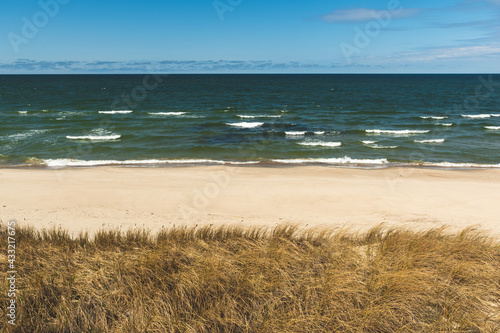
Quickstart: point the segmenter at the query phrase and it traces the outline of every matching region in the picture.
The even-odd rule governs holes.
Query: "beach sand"
[[[388,225],[416,229],[426,229],[447,225],[452,232],[473,225],[491,234],[500,235],[500,170],[444,170],[412,168],[392,168],[373,170],[311,166],[291,167],[251,167],[197,166],[192,167],[143,168],[107,167],[53,170],[33,169],[0,169],[0,217],[3,223],[15,218],[20,224],[46,228],[61,227],[75,234],[81,231],[95,232],[101,228],[145,228],[155,231],[173,226],[204,224],[234,224],[271,226],[286,222],[297,223],[302,226],[343,227],[362,231],[384,222]]]

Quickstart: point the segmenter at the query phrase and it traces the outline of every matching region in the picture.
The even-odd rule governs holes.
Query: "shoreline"
[[[410,229],[430,229],[447,225],[450,231],[457,231],[473,225],[490,234],[500,235],[498,199],[500,195],[500,169],[449,170],[420,167],[361,168],[287,165],[283,167],[247,165],[231,166],[184,166],[140,167],[121,166],[77,167],[58,169],[34,168],[0,168],[0,218],[3,223],[15,218],[21,224],[50,229],[60,227],[74,234],[84,231],[92,233],[102,228],[129,229],[146,228],[153,232],[172,226],[212,224],[216,225],[273,226],[282,223],[292,223],[302,226],[346,228],[362,232],[382,223],[389,227],[402,227]]]
[[[442,170],[452,171],[457,170],[500,170],[500,164],[461,163],[445,162],[439,162],[435,163],[431,162],[414,163],[394,162],[390,162],[381,164],[359,163],[332,163],[310,162],[295,162],[291,163],[271,161],[225,161],[203,162],[185,162],[181,163],[175,162],[143,163],[126,163],[130,161],[119,161],[124,163],[85,164],[89,161],[79,161],[83,164],[66,165],[62,166],[54,166],[43,164],[22,164],[0,165],[0,170],[18,170],[22,169],[31,170],[61,170],[105,168],[126,168],[149,169],[189,168],[198,167],[213,167],[218,166],[232,168],[242,167],[243,168],[288,168],[319,167],[335,169],[373,170],[402,168],[419,169]]]

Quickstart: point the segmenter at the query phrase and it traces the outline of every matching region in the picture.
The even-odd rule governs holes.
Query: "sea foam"
[[[446,116],[420,116],[420,118],[424,119],[428,119],[441,120],[449,118]]]
[[[348,164],[363,165],[381,165],[389,163],[387,159],[354,159],[346,156],[342,158],[323,158],[289,159],[273,159],[272,161],[277,163],[290,164],[321,164],[344,165]]]
[[[297,144],[307,146],[328,147],[332,148],[336,147],[339,147],[343,144],[340,142],[302,142]]]
[[[117,140],[121,138],[121,135],[89,135],[87,136],[66,136],[67,139],[74,140],[83,140],[100,141]]]
[[[414,142],[419,143],[441,143],[445,142],[445,139],[430,139],[428,140],[414,140]]]
[[[149,112],[150,115],[158,115],[175,116],[180,116],[185,114],[188,112]]]
[[[485,129],[492,130],[500,130],[500,126],[485,126]]]
[[[283,117],[280,115],[239,115],[237,116],[243,119],[247,119],[262,118],[278,118]]]
[[[373,134],[382,134],[401,135],[423,134],[430,132],[429,130],[386,130],[375,129],[371,130],[365,130],[366,133]]]
[[[88,134],[79,136],[71,135],[66,136],[67,139],[72,140],[82,140],[99,141],[119,140],[122,136],[102,128],[91,130]]]
[[[215,160],[207,159],[195,159],[163,160],[159,159],[139,160],[87,160],[65,159],[48,159],[43,162],[49,167],[87,167],[91,166],[126,165],[151,165],[174,164],[216,164],[223,165],[227,164],[232,165],[248,165],[261,163],[258,161],[248,161],[244,162]]]
[[[97,113],[104,114],[129,114],[133,112],[133,110],[119,110],[117,111],[100,111]]]
[[[395,149],[399,147],[400,146],[386,146],[375,144],[371,144],[373,145],[367,145],[371,148],[376,149]]]
[[[254,128],[262,126],[265,123],[261,122],[238,122],[236,123],[226,123],[226,125],[235,127],[244,128]]]
[[[480,114],[476,115],[460,115],[465,118],[478,119],[489,118],[493,115],[489,114]]]
[[[387,146],[379,145],[378,146],[377,141],[365,141],[367,140],[361,142],[371,148],[376,149],[395,149],[399,147],[397,146]]]
[[[48,132],[50,130],[42,129],[40,130],[30,130],[26,132],[24,132],[8,135],[5,137],[11,141],[18,141],[23,140],[30,137]]]
[[[302,136],[306,134],[308,132],[304,131],[286,131],[285,134],[289,136]]]
[[[425,166],[439,167],[450,168],[500,168],[500,164],[490,164],[468,163],[463,163],[441,162],[435,163],[431,162],[427,162],[422,164]]]

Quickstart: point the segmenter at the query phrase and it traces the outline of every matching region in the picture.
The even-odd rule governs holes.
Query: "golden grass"
[[[64,230],[38,231],[32,228],[17,229],[17,246],[18,294],[17,325],[14,329],[7,324],[5,306],[1,310],[0,331],[6,332],[313,332],[500,332],[500,243],[470,228],[458,234],[449,234],[443,229],[419,232],[377,227],[364,234],[316,229],[303,230],[291,225],[283,225],[274,228],[212,227],[173,228],[153,235],[145,231],[100,231],[92,238],[85,234],[72,239]],[[6,250],[6,226],[0,226],[0,247]],[[2,296],[7,294],[7,283],[3,283],[0,289]],[[7,267],[7,257],[2,253],[1,266]],[[5,282],[7,268],[0,275]]]

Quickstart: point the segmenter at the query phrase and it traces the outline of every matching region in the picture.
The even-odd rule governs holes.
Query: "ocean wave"
[[[178,165],[259,165],[262,161],[228,161],[205,159],[189,159],[167,160],[154,159],[144,160],[87,160],[65,159],[52,159],[40,160],[32,158],[26,165],[44,165],[52,168],[75,167],[122,166],[145,166]],[[390,163],[387,159],[354,159],[347,156],[342,158],[315,158],[293,159],[274,159],[269,161],[273,163],[284,164],[295,164],[299,165],[310,164],[340,165],[365,166],[385,166],[383,167],[393,166],[397,167],[402,166],[418,166],[448,168],[500,168],[500,164],[459,163],[447,162],[394,163]]]
[[[30,130],[26,132],[17,133],[15,134],[7,135],[6,138],[11,141],[20,141],[36,135],[42,134],[47,132],[50,130],[44,129],[40,130]]]
[[[102,128],[98,128],[91,131],[87,134],[78,136],[70,135],[66,136],[67,139],[74,140],[81,140],[102,141],[117,140],[121,138],[121,135],[114,133]]]
[[[445,116],[420,116],[421,119],[428,119],[441,120],[446,119],[449,117]]]
[[[488,164],[468,163],[464,163],[442,162],[434,163],[432,162],[425,162],[419,165],[434,167],[455,168],[500,168],[500,164]]]
[[[74,140],[85,140],[98,141],[102,141],[117,140],[121,138],[121,135],[90,135],[86,136],[66,136],[67,139]]]
[[[489,114],[479,114],[477,115],[460,115],[464,118],[479,119],[489,118],[493,115]]]
[[[375,144],[371,144],[373,145],[367,145],[371,148],[376,149],[395,149],[399,147],[400,146],[386,146]]]
[[[97,113],[104,114],[129,114],[133,112],[133,110],[120,110],[118,111],[100,111]]]
[[[323,135],[327,132],[323,131],[315,131],[314,134],[317,135]]]
[[[367,140],[361,142],[371,148],[376,149],[395,149],[399,147],[400,146],[387,146],[379,145],[378,146],[377,141],[365,141]]]
[[[305,131],[286,131],[285,134],[289,136],[302,136],[306,135],[307,132]]]
[[[279,115],[236,115],[239,117],[243,119],[247,119],[262,118],[279,118],[283,116]]]
[[[29,112],[27,111],[18,111],[19,114],[26,114]]]
[[[493,117],[500,117],[500,114],[489,114]]]
[[[427,140],[414,140],[414,142],[419,143],[441,143],[445,142],[445,139],[429,139]]]
[[[84,116],[89,114],[89,112],[81,111],[60,111],[53,115],[56,116],[60,117],[75,116]]]
[[[235,127],[244,128],[254,128],[262,126],[265,123],[261,122],[239,122],[237,123],[226,123],[226,125]]]
[[[343,144],[340,142],[302,142],[297,144],[300,144],[298,145],[309,146],[328,147],[332,148],[335,147],[339,147]]]
[[[158,115],[175,116],[180,116],[185,114],[188,112],[150,112],[147,114],[154,115]]]
[[[344,165],[381,165],[389,163],[387,159],[354,159],[346,156],[342,158],[317,158],[295,159],[273,159],[272,161],[277,163],[288,164],[321,164]]]
[[[500,130],[500,126],[486,126],[483,128],[490,130]]]
[[[188,159],[166,160],[155,159],[143,160],[87,160],[65,159],[48,159],[44,160],[44,164],[49,167],[78,167],[101,166],[126,165],[153,165],[176,164],[208,164],[231,165],[248,165],[261,163],[258,161],[248,161],[244,162],[234,161],[228,161],[205,159]]]
[[[429,130],[384,130],[375,129],[371,130],[365,130],[366,133],[373,134],[382,134],[401,135],[423,134],[430,132]]]
[[[441,126],[445,126],[448,127],[453,126],[453,123],[436,123],[435,125]]]

